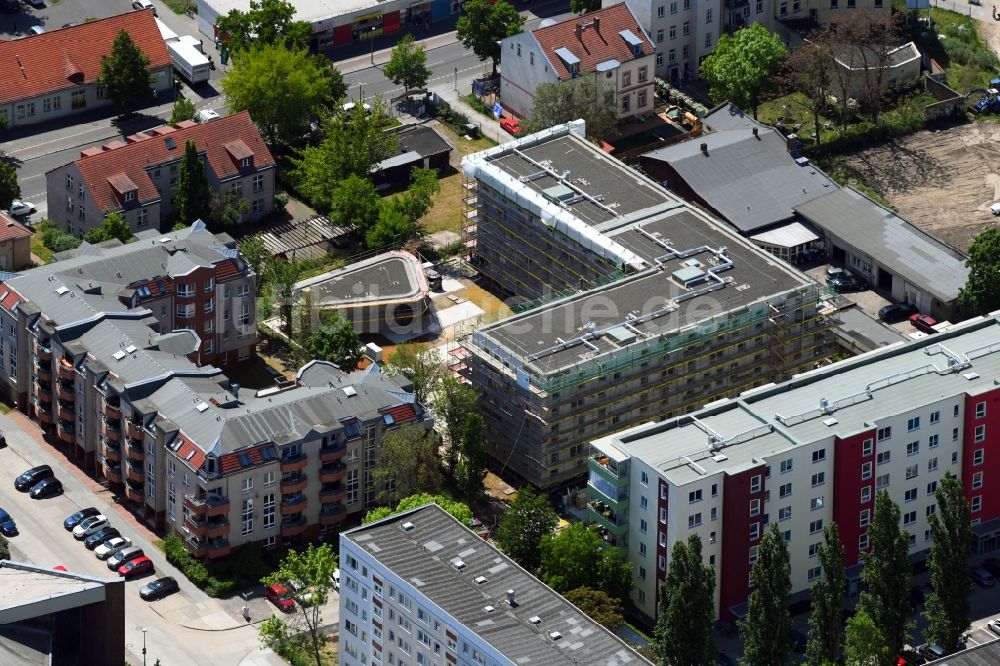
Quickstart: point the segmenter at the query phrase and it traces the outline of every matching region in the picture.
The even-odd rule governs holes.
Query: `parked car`
[[[14,484],[16,490],[23,492],[27,491],[36,484],[43,479],[55,476],[51,469],[47,464],[29,469],[16,478]]]
[[[838,293],[863,291],[868,288],[867,282],[860,278],[849,272],[845,272],[828,280],[828,285]]]
[[[885,306],[879,310],[879,318],[883,321],[889,323],[896,323],[907,319],[914,314],[919,314],[918,310],[914,305],[907,303],[899,303]]]
[[[145,556],[141,556],[130,560],[121,565],[118,569],[119,575],[127,579],[153,572],[154,568],[152,560]]]
[[[153,9],[153,15],[157,16],[155,7],[150,0],[132,0],[131,4],[134,10],[138,10]]]
[[[921,656],[912,650],[904,650],[897,660],[897,666],[921,666],[926,663],[926,659]]]
[[[277,584],[265,586],[265,598],[277,607],[284,612],[289,612],[295,609],[295,602],[284,585]]]
[[[73,536],[78,540],[82,540],[94,533],[102,529],[110,524],[108,518],[102,514],[88,518],[83,521],[73,529]]]
[[[118,551],[107,560],[107,567],[112,571],[116,571],[124,564],[132,559],[144,556],[143,549],[133,546]]]
[[[974,583],[983,588],[990,588],[994,586],[996,581],[992,574],[983,567],[976,567],[969,573]]]
[[[947,651],[942,647],[938,645],[924,645],[919,647],[917,651],[919,655],[925,658],[928,662],[932,662],[947,656]]]
[[[828,283],[832,279],[837,276],[843,275],[849,271],[843,268],[830,265],[827,268],[825,272],[825,278]]]
[[[932,334],[938,332],[933,328],[938,322],[933,318],[928,315],[920,314],[914,314],[909,317],[909,320],[912,326],[925,333]]]
[[[36,207],[29,202],[18,200],[13,200],[7,212],[12,216],[17,218],[29,216],[37,211]],[[16,7],[16,0],[14,0],[15,4]]]
[[[54,477],[50,477],[42,480],[33,486],[29,492],[29,496],[33,499],[40,499],[60,494],[64,491],[61,481]]]
[[[339,568],[336,568],[331,577],[331,582],[334,589],[339,591],[340,587],[340,572]]]
[[[0,532],[5,536],[14,536],[18,534],[18,530],[15,522],[11,516],[4,509],[0,508]]]
[[[110,539],[121,536],[119,530],[109,525],[87,537],[84,541],[85,547],[89,550],[93,550]]]
[[[991,620],[987,623],[986,628],[993,633],[1000,636],[1000,618],[996,618]]]
[[[989,557],[980,565],[985,569],[995,576],[1000,576],[1000,558],[993,557]]]
[[[150,601],[169,595],[180,590],[176,580],[172,577],[164,577],[152,581],[140,588],[139,594],[142,599]]]
[[[101,560],[106,560],[117,552],[132,546],[132,542],[128,537],[117,536],[105,541],[96,547],[94,552],[96,557]]]
[[[522,129],[517,118],[512,118],[509,117],[505,118],[501,118],[499,122],[501,128],[513,136],[518,136],[522,133]]]
[[[64,521],[64,529],[70,531],[81,522],[87,518],[99,515],[100,511],[94,507],[88,507],[74,513],[67,517]]]
[[[307,607],[313,605],[315,598],[314,592],[310,591],[303,581],[295,579],[288,581],[287,587],[290,588],[293,599],[303,606]]]

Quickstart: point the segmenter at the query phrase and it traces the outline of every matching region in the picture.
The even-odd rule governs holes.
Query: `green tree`
[[[325,640],[321,610],[326,603],[331,585],[331,578],[337,566],[337,557],[330,543],[317,547],[310,544],[305,551],[289,549],[276,571],[260,580],[265,585],[283,585],[287,587],[294,581],[303,587],[298,594],[300,599],[308,597],[309,603],[297,603],[293,614],[285,617],[272,617],[260,625],[259,634],[262,644],[279,648],[292,647],[303,651],[320,666],[324,663],[322,652]]]
[[[423,217],[430,209],[434,202],[434,196],[440,192],[440,185],[436,170],[416,167],[411,169],[410,184],[407,190],[395,198],[404,216],[416,226]]]
[[[269,287],[270,297],[278,304],[282,326],[286,335],[292,337],[292,315],[295,296],[294,285],[301,274],[301,266],[298,262],[281,259],[275,259],[269,262],[265,271],[266,281]]]
[[[234,55],[231,67],[221,82],[231,114],[247,110],[269,146],[286,145],[306,133],[310,122],[329,101],[331,92],[331,67],[303,50],[289,51],[284,46],[258,45]]]
[[[383,74],[395,84],[403,86],[405,92],[424,88],[432,72],[426,65],[426,53],[423,47],[416,44],[412,34],[407,34],[398,41],[396,46],[392,49],[390,59],[383,68]]]
[[[117,239],[124,243],[129,243],[133,237],[133,232],[120,211],[112,211],[105,216],[102,222],[101,226],[88,230],[84,235],[84,241],[94,244],[113,239]]]
[[[805,41],[801,47],[789,53],[785,61],[785,81],[790,89],[800,94],[789,96],[795,103],[809,112],[813,119],[817,145],[821,144],[822,122],[821,114],[826,110],[833,85],[833,72],[837,65],[827,49],[811,41]]]
[[[462,496],[470,501],[474,501],[483,493],[486,471],[486,456],[483,435],[483,417],[474,411],[467,415],[461,439],[461,458],[458,464],[456,476],[456,481]]]
[[[211,192],[208,210],[207,219],[202,219],[215,228],[222,228],[238,224],[250,210],[250,205],[247,198],[234,191],[230,190],[223,193],[219,192]]]
[[[812,609],[809,620],[808,640],[806,653],[808,664],[835,664],[840,652],[843,633],[841,614],[845,595],[846,583],[843,570],[843,559],[844,553],[836,523],[831,522],[824,529],[824,540],[817,553],[817,561],[823,573],[814,583],[811,591]]]
[[[135,43],[125,29],[119,31],[112,45],[111,53],[101,60],[101,70],[97,81],[104,90],[107,97],[111,99],[120,114],[130,111],[134,103],[150,97],[152,93],[152,78],[149,59]]]
[[[211,209],[212,191],[207,175],[204,162],[194,141],[187,139],[179,170],[179,178],[175,197],[175,204],[180,221],[189,225],[199,219],[206,220]]]
[[[530,113],[523,123],[523,132],[533,133],[552,126],[582,118],[586,124],[586,136],[592,140],[599,140],[617,127],[618,117],[617,96],[614,87],[603,78],[594,76],[582,76],[565,81],[542,83],[536,87],[534,99]]]
[[[174,104],[170,120],[170,124],[176,124],[186,120],[194,120],[196,117],[196,109],[193,102],[183,97],[178,97]]]
[[[21,196],[21,192],[18,181],[15,167],[6,161],[0,161],[0,209],[8,210],[12,202]]]
[[[81,244],[81,239],[66,233],[57,228],[51,220],[46,219],[37,224],[36,229],[41,232],[42,241],[44,246],[55,253],[76,248]]]
[[[546,584],[561,593],[581,587],[590,587],[604,590],[611,596],[624,601],[631,590],[631,564],[624,562],[618,549],[606,547],[600,537],[596,526],[574,522],[556,534],[550,533],[543,534],[540,543],[542,578]]]
[[[0,560],[9,560],[10,556],[9,543],[6,538],[0,535]]]
[[[301,193],[320,210],[329,211],[333,205],[332,194],[337,184],[353,175],[361,179],[368,179],[374,166],[397,152],[398,140],[395,134],[384,132],[391,124],[383,102],[378,98],[371,103],[372,111],[370,115],[358,104],[351,113],[330,114],[323,120],[323,138],[318,145],[305,147],[293,158],[291,175]]]
[[[896,660],[894,655],[899,654],[891,651],[886,642],[886,638],[879,625],[864,610],[860,610],[847,622],[844,655],[844,662],[846,666],[884,666],[895,664]]]
[[[264,262],[271,256],[266,252],[264,245],[263,237],[258,233],[243,238],[238,244],[238,248],[240,255],[256,275],[256,295],[260,295],[265,279],[263,273]]]
[[[412,383],[415,401],[420,404],[424,404],[435,390],[443,375],[443,367],[435,355],[420,344],[407,342],[397,346],[385,364],[384,369],[386,373],[391,375],[402,374]]]
[[[701,538],[696,534],[690,534],[686,543],[678,539],[672,548],[666,578],[660,586],[660,607],[655,628],[653,644],[659,663],[675,666],[699,666],[712,663],[714,656],[713,638],[715,570],[710,566],[703,563]]]
[[[583,14],[595,11],[601,8],[601,4],[600,0],[570,0],[570,8],[573,13],[579,14]]]
[[[738,623],[744,644],[744,654],[740,661],[741,666],[782,666],[787,662],[789,654],[789,635],[791,627],[788,605],[788,597],[791,589],[789,556],[786,540],[775,522],[761,539],[758,548],[758,557],[751,570],[750,578],[753,589],[749,597],[747,616]]]
[[[249,50],[256,45],[280,46],[292,50],[304,50],[308,48],[311,34],[311,26],[306,22],[292,21],[296,7],[284,0],[251,0],[249,10],[245,12],[234,9],[224,16],[219,16],[216,21],[217,33],[222,36],[225,46],[233,53]]]
[[[378,458],[373,473],[373,478],[379,489],[378,499],[380,503],[388,503],[421,492],[432,494],[438,493],[443,484],[443,477],[436,451],[437,447],[436,435],[425,428],[415,425],[410,425],[390,430],[383,436],[378,453]]]
[[[443,495],[431,495],[427,493],[419,493],[403,499],[398,504],[394,509],[387,507],[378,507],[369,511],[362,521],[363,525],[380,520],[394,514],[412,509],[433,502],[449,513],[464,525],[470,526],[474,515],[468,505],[451,499]]]
[[[468,49],[473,51],[481,61],[492,60],[493,76],[496,75],[501,53],[499,42],[504,38],[520,33],[525,20],[507,0],[497,0],[493,4],[488,0],[467,0],[456,24],[456,37]]]
[[[749,27],[743,28],[730,35],[722,35],[716,45],[714,52],[705,58],[700,68],[701,75],[709,82],[711,95],[717,101],[729,100],[741,108],[750,109],[755,117],[762,96],[772,84],[786,50],[779,37],[759,23],[755,23]]]
[[[377,224],[381,205],[381,198],[370,179],[360,177],[355,174],[351,174],[345,179],[332,182],[333,188],[330,199],[332,217],[342,224],[353,224],[359,234],[363,236]]]
[[[976,236],[971,245],[966,263],[969,272],[966,283],[960,290],[959,301],[970,316],[981,316],[1000,308],[1000,228],[989,227]]]
[[[610,596],[605,591],[586,587],[581,587],[569,591],[563,594],[564,598],[575,606],[594,621],[611,631],[615,631],[625,624],[623,606],[620,599]]]
[[[969,580],[967,576],[968,561],[972,545],[972,535],[970,509],[960,480],[948,472],[938,485],[935,495],[937,510],[929,518],[932,540],[929,566],[931,573],[932,592],[928,595],[924,613],[928,623],[924,633],[928,642],[948,647],[956,645],[962,635],[970,626]]]
[[[911,569],[908,559],[908,533],[900,528],[900,510],[884,489],[876,494],[874,515],[868,528],[870,552],[862,554],[863,566],[860,580],[868,587],[861,594],[857,608],[868,615],[884,636],[887,647],[892,655],[899,655],[907,638],[911,608],[909,600],[909,584]]]
[[[434,414],[443,421],[445,435],[449,444],[447,455],[447,462],[450,470],[454,471],[457,467],[459,448],[459,439],[468,415],[478,411],[478,392],[471,386],[449,373],[444,373],[434,393],[433,406]]]
[[[362,345],[359,337],[352,324],[341,316],[334,314],[325,319],[320,327],[311,333],[306,342],[306,348],[309,354],[314,358],[333,362],[343,370],[349,372],[355,370],[363,357]]]
[[[543,537],[551,533],[558,523],[558,517],[545,496],[538,494],[529,486],[518,491],[517,496],[503,516],[494,535],[496,543],[509,557],[526,570],[533,572],[537,570],[541,562],[541,554],[540,545]]]
[[[411,239],[417,233],[417,227],[407,214],[404,202],[397,198],[384,201],[380,206],[379,217],[374,227],[368,230],[365,235],[366,246],[371,250],[375,250],[400,245]]]

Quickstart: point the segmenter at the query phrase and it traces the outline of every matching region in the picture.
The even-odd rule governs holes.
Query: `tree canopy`
[[[424,88],[432,72],[426,65],[426,53],[423,46],[417,45],[412,34],[406,34],[397,42],[396,46],[392,49],[390,59],[383,68],[383,74],[395,84],[403,86],[405,92]]]
[[[730,34],[723,34],[719,39],[713,52],[704,59],[700,68],[701,75],[709,82],[711,95],[717,101],[729,100],[741,108],[750,109],[756,118],[757,108],[763,94],[772,84],[786,51],[781,39],[758,22]]]
[[[112,211],[105,216],[100,226],[88,230],[84,235],[84,240],[89,243],[94,244],[113,239],[117,239],[124,243],[129,243],[133,237],[133,232],[120,211]]]
[[[397,346],[385,364],[384,369],[386,373],[391,375],[402,374],[412,383],[414,396],[417,403],[424,404],[443,376],[443,368],[439,360],[421,344],[407,342]],[[435,402],[435,411],[437,406]]]
[[[363,525],[388,517],[396,513],[400,513],[433,502],[449,513],[464,525],[468,526],[472,523],[473,513],[468,505],[443,495],[433,495],[426,493],[419,493],[402,499],[394,509],[387,507],[378,507],[368,512],[362,521]]]
[[[483,433],[484,425],[482,416],[474,411],[468,414],[465,420],[460,443],[460,449],[461,457],[455,470],[455,481],[460,493],[470,501],[474,501],[483,493],[486,470],[486,457]]]
[[[373,478],[379,488],[378,498],[381,503],[386,503],[420,493],[437,494],[443,485],[443,477],[437,454],[437,441],[434,433],[418,425],[409,425],[387,431],[383,436],[378,454],[378,460],[373,472]]]
[[[860,578],[867,588],[861,593],[857,608],[869,616],[884,637],[889,652],[893,655],[899,655],[905,643],[910,625],[911,605],[909,599],[909,587],[911,569],[908,558],[908,535],[900,526],[900,509],[890,498],[886,490],[881,490],[876,495],[874,513],[868,528],[870,552],[861,554],[864,563]]]
[[[463,10],[456,24],[456,34],[460,42],[468,49],[473,51],[481,61],[492,60],[493,75],[496,75],[501,54],[499,40],[520,33],[525,20],[507,0],[497,0],[492,3],[488,0],[466,0]]]
[[[269,146],[286,145],[305,134],[309,128],[309,124],[332,99],[332,66],[303,50],[289,50],[281,45],[260,44],[235,53],[229,70],[221,82],[230,112],[248,111]]]
[[[193,102],[183,97],[178,97],[174,104],[170,120],[170,124],[174,125],[186,120],[194,120],[196,117],[196,109]]]
[[[932,540],[929,562],[932,590],[927,597],[924,614],[928,623],[924,633],[927,641],[944,646],[954,646],[970,625],[969,618],[970,613],[968,563],[972,545],[972,533],[970,509],[960,479],[948,472],[939,483],[935,495],[937,510],[929,518]]]
[[[659,585],[660,603],[654,635],[653,646],[660,663],[672,666],[701,666],[712,663],[715,654],[712,634],[714,615],[715,570],[703,562],[701,540],[697,534],[690,534],[687,542],[678,539],[671,550],[666,579]]]
[[[611,631],[615,631],[625,624],[623,612],[623,605],[620,599],[610,596],[605,591],[586,587],[580,587],[564,593],[564,598],[578,608],[594,621]]]
[[[632,589],[632,565],[622,560],[621,550],[605,547],[595,525],[585,525],[580,522],[573,522],[556,534],[547,533],[542,536],[540,543],[542,578],[546,584],[561,593],[581,587],[590,587],[604,590],[607,594],[624,602]]]
[[[149,59],[135,43],[127,31],[122,28],[114,40],[110,54],[101,60],[101,69],[98,79],[99,85],[104,89],[106,96],[112,100],[119,113],[127,113],[137,101],[149,98],[152,92],[152,78]]]
[[[846,583],[843,570],[843,548],[836,523],[832,522],[823,529],[824,540],[817,553],[817,562],[821,568],[821,575],[813,584],[811,593],[812,609],[809,620],[807,651],[807,659],[810,664],[834,664],[840,655],[843,631],[841,614],[846,590]]]
[[[308,48],[312,29],[308,22],[292,21],[296,9],[291,3],[284,0],[251,0],[249,10],[245,12],[233,8],[228,14],[217,17],[216,24],[217,30],[225,46],[233,53],[248,50],[256,45],[281,46],[290,50],[303,50]]]
[[[193,140],[187,140],[179,169],[179,176],[175,199],[175,204],[180,222],[189,225],[199,219],[208,220],[211,208],[212,190],[208,180],[205,165]]]
[[[885,635],[880,626],[863,610],[859,610],[848,621],[845,634],[844,663],[848,666],[891,666],[896,663],[897,652],[892,652],[887,644]]]
[[[264,262],[270,255],[266,252],[262,235],[258,233],[252,235],[246,236],[238,242],[238,247],[239,253],[256,275],[256,290],[258,296],[263,287],[265,279],[263,272]]]
[[[545,496],[538,494],[529,486],[520,490],[501,520],[494,536],[497,544],[507,555],[525,569],[532,572],[537,570],[541,562],[541,551],[540,546],[543,536],[551,533],[558,523],[558,517]]]
[[[821,115],[826,109],[833,84],[833,73],[836,63],[828,50],[811,41],[804,41],[800,48],[789,53],[784,65],[784,79],[789,89],[801,94],[789,96],[790,100],[808,111],[812,117],[817,146],[821,143],[823,127]]]
[[[586,136],[593,140],[600,140],[617,126],[618,115],[617,96],[613,85],[609,84],[606,79],[594,76],[581,76],[570,80],[538,84],[536,88],[531,111],[523,123],[523,132],[533,133],[555,125],[582,118],[586,124]]]
[[[347,372],[355,370],[364,356],[363,349],[360,339],[352,323],[335,313],[326,317],[321,326],[310,334],[306,341],[306,349],[313,358],[331,361]]]
[[[18,181],[15,167],[6,161],[0,161],[0,209],[7,210],[10,208],[12,202],[21,196],[21,192]]]
[[[741,666],[782,666],[786,663],[789,652],[789,635],[791,627],[788,600],[791,587],[789,554],[786,539],[773,521],[759,542],[757,557],[750,574],[752,589],[748,601],[747,616],[739,622],[739,629],[744,642],[744,654],[740,661]]]
[[[959,301],[967,310],[969,315],[981,316],[1000,308],[1000,227],[989,227],[976,236],[971,245],[966,265],[969,270],[967,281],[960,291]]]
[[[331,193],[331,216],[342,224],[353,224],[362,237],[377,224],[382,201],[374,185],[369,178],[364,178],[352,173],[346,178],[335,183]]]
[[[570,9],[573,13],[582,14],[591,12],[601,8],[601,4],[600,0],[570,0]]]

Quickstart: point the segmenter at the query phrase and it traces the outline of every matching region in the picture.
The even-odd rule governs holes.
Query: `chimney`
[[[799,146],[799,142],[798,138],[796,134],[793,133],[786,136],[786,146],[787,150],[792,151],[798,150]]]
[[[700,149],[703,154],[707,156],[708,154],[708,147],[707,143],[701,143],[700,145]]]
[[[599,34],[600,34],[600,17],[598,16],[593,18],[593,26],[595,31]]]
[[[753,126],[752,131],[753,136],[759,140],[760,140],[758,130],[758,128]]]
[[[518,605],[515,598],[515,591],[512,589],[508,589],[506,592],[508,605],[513,608]]]
[[[577,22],[575,31],[576,33],[576,37],[579,41],[580,40],[582,39],[583,25]]]
[[[234,397],[237,401],[239,400],[240,384],[238,383],[231,383],[230,390]]]

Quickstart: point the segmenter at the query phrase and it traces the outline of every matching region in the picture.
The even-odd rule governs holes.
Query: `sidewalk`
[[[444,90],[434,91],[444,100],[456,110],[468,117],[470,123],[475,123],[479,127],[481,135],[499,144],[505,143],[514,139],[510,134],[501,129],[498,120],[488,118],[474,109],[461,98],[460,94],[452,87]]]

